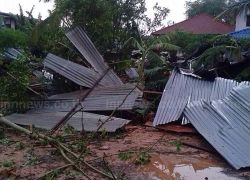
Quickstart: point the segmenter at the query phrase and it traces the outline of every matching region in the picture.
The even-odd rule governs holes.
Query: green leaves
[[[223,55],[227,52],[228,52],[235,55],[238,58],[236,59],[241,59],[240,54],[240,49],[239,47],[220,45],[222,46],[216,46],[208,49],[196,60],[194,62],[192,67],[195,69],[201,67],[202,67],[205,69],[211,69],[217,66],[216,65],[216,64],[223,61]]]
[[[249,10],[250,8],[250,3],[249,1],[245,1],[241,2],[234,1],[233,5],[230,6],[219,14],[218,15],[216,18],[217,18],[225,17],[229,15],[237,16],[237,15]]]
[[[151,51],[152,50],[161,51],[177,51],[181,48],[177,46],[169,43],[160,42],[155,44],[154,44],[150,46]]]
[[[186,14],[188,17],[192,17],[198,14],[203,13],[207,13],[212,16],[215,17],[217,16],[220,19],[222,19],[222,17],[220,16],[218,16],[221,12],[225,11],[231,4],[237,2],[237,0],[229,0],[231,1],[225,0],[197,0],[193,1],[186,1]],[[228,23],[234,24],[234,14],[230,14],[224,17],[223,16],[223,20],[227,22]]]
[[[6,67],[7,69],[7,74],[4,75],[6,76],[1,76],[0,79],[0,96],[3,100],[11,102],[11,107],[13,111],[21,111],[25,110],[25,104],[28,100],[27,87],[29,85],[30,75],[30,71],[28,65],[27,66],[28,60],[28,58],[25,54],[24,56],[20,56],[17,60],[13,61]],[[15,80],[10,76],[14,76],[17,80]]]
[[[12,167],[15,163],[11,160],[3,160],[1,161],[0,162],[0,166],[8,168],[6,167]]]
[[[8,28],[0,28],[0,49],[11,47],[25,47],[27,44],[27,35],[21,31]]]
[[[128,151],[129,152],[121,152],[118,154],[118,158],[123,161],[126,161],[132,158],[133,153]]]
[[[162,67],[164,63],[164,59],[161,57],[156,53],[152,51],[149,51],[147,55],[147,59],[149,63],[148,67],[146,67],[151,69],[152,68],[158,67]]]
[[[223,45],[227,46],[231,46],[238,47],[239,46],[236,40],[230,36],[228,35],[220,35],[216,36],[212,38],[211,37],[210,43],[214,46]]]
[[[179,152],[181,151],[182,143],[180,140],[177,140],[169,143],[176,146],[176,151]]]
[[[146,163],[150,162],[150,160],[151,156],[150,156],[148,151],[145,151],[141,150],[136,154],[137,156],[135,162],[135,164],[141,165],[148,164]]]
[[[143,42],[142,41],[140,42],[136,39],[134,37],[130,37],[124,44],[124,47],[132,47],[137,49],[143,52],[147,50],[143,47]]]
[[[227,0],[212,0],[208,1],[204,0],[196,0],[194,1],[187,1],[186,4],[186,8],[187,6],[186,15],[187,13],[188,17],[191,17],[200,13],[204,13],[205,12],[211,15],[211,16],[215,16],[222,12],[227,6]]]
[[[112,63],[109,64],[115,67],[114,69],[117,71],[122,71],[127,70],[125,69],[132,67],[130,66],[134,64],[134,61],[130,59],[129,60],[125,60]]]
[[[240,81],[248,80],[247,81],[250,79],[250,66],[247,66],[249,67],[245,67],[237,76],[236,79]]]

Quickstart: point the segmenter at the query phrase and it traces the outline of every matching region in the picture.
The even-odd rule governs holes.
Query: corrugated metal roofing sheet
[[[101,110],[99,111],[108,110],[113,110],[119,107],[118,111],[119,110],[129,110],[133,109],[134,106],[137,99],[137,98],[142,96],[142,92],[132,84],[125,84],[121,86],[111,87],[95,88],[93,92],[82,102],[82,105],[86,111],[92,111]],[[119,106],[122,104],[121,108]]]
[[[232,90],[231,94],[222,100],[212,101],[212,103],[208,103],[203,101],[197,101],[192,103],[186,108],[184,113],[186,118],[190,121],[203,137],[225,158],[234,168],[238,169],[250,166],[250,137],[249,139],[250,131],[250,87],[242,84]]]
[[[5,117],[9,120],[14,123],[22,125],[31,125],[31,124],[35,125],[35,127],[49,130],[56,125],[56,123],[62,119],[66,114],[66,112],[57,112],[43,113],[37,112],[31,111],[33,112],[28,112],[25,114],[13,114]],[[92,131],[96,131],[100,124],[108,118],[108,116],[100,115],[91,113],[83,112],[78,112],[66,123],[74,127],[76,130],[81,131],[82,129],[82,117],[83,119],[84,130],[92,132]],[[104,124],[100,131],[104,130],[108,132],[114,132],[118,129],[129,123],[130,121],[125,119],[113,117],[108,122]]]
[[[92,66],[97,72],[101,75],[110,67],[105,63],[103,58],[95,47],[94,45],[82,28],[78,27],[77,27],[72,30],[66,33],[66,35],[68,38],[75,46],[78,50]],[[123,84],[119,77],[117,76],[113,70],[110,70],[104,78],[109,84],[106,85],[121,85]]]
[[[233,87],[237,86],[239,84],[235,81],[221,78],[216,78],[216,80],[212,82],[198,79],[191,76],[187,76],[179,73],[175,70],[174,70],[171,75],[167,83],[162,96],[153,124],[155,126],[168,123],[179,120],[183,114],[184,109],[189,103],[194,101],[203,100],[207,101],[220,99],[223,98],[229,94]],[[183,125],[189,122],[185,120],[187,119],[183,119]]]
[[[213,86],[211,94],[210,99],[207,100],[216,100],[221,99],[225,97],[230,94],[231,90],[235,87],[239,85],[239,83],[234,80],[227,79],[221,78],[216,78],[214,82],[213,81]],[[197,100],[199,100],[198,98]]]
[[[5,57],[12,59],[17,59],[18,56],[22,55],[22,53],[16,49],[14,48],[8,48],[3,52],[5,53],[3,53]]]
[[[61,75],[70,80],[81,86],[88,87],[92,87],[98,79],[100,75],[93,70],[90,69],[70,61],[64,59],[52,54],[48,54],[43,63],[45,66]],[[104,81],[100,82],[100,85],[105,85],[107,82],[103,80]]]
[[[130,79],[134,79],[139,77],[139,75],[136,69],[137,68],[129,68],[125,70],[125,71],[127,75]]]
[[[179,119],[188,101],[189,97],[189,93],[185,92],[187,90],[186,87],[187,78],[191,78],[190,77],[179,74],[177,71],[173,71],[167,83],[162,96],[153,124],[155,126],[161,124],[165,124],[172,121]]]
[[[121,86],[103,87],[98,87],[93,90],[87,98],[82,102],[82,106],[84,109],[84,111],[109,111],[114,110],[119,107],[118,111],[119,110],[129,110],[133,109],[138,98],[142,97],[142,92],[138,89],[132,84],[125,84]],[[67,93],[53,96],[49,97],[49,101],[39,102],[34,102],[33,108],[37,109],[41,112],[62,111],[62,112],[69,111],[73,106],[79,102],[80,98],[87,92],[85,91],[77,91],[75,92]],[[122,104],[121,108],[119,106]]]
[[[250,37],[250,28],[247,28],[237,31],[229,33],[227,34],[229,35],[236,38],[246,38]]]

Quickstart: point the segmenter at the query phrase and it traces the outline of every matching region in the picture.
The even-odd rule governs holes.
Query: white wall
[[[247,28],[246,23],[247,17],[246,19],[247,15],[250,15],[250,11],[248,10],[247,12],[243,12],[239,14],[236,18],[236,24],[235,31],[237,31]]]
[[[14,29],[15,29],[16,23],[16,21],[12,19],[11,22],[11,28]]]

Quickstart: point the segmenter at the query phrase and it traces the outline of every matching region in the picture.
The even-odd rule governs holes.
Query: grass
[[[27,161],[23,164],[26,165],[32,165],[30,166],[36,165],[40,163],[39,158],[34,154],[33,149],[31,150],[30,151],[27,155]]]
[[[132,153],[130,152],[121,152],[118,154],[118,158],[123,161],[126,161],[132,158]]]
[[[123,161],[126,161],[132,158],[133,157],[135,158],[133,162],[138,165],[142,165],[146,164],[151,161],[150,160],[151,156],[150,157],[149,152],[144,150],[141,150],[137,152],[121,152],[118,154],[118,158]]]
[[[14,164],[15,163],[11,160],[4,160],[0,162],[0,165],[3,167],[12,167]]]
[[[150,156],[148,152],[146,151],[139,151],[139,154],[138,152],[137,157],[135,161],[135,164],[142,165],[144,165],[148,163],[149,161],[150,163]]]
[[[15,146],[15,149],[18,150],[22,150],[26,147],[25,146],[22,142],[17,142]]]
[[[176,151],[179,152],[181,151],[182,143],[180,140],[176,140],[176,141],[171,142],[171,144],[176,146]]]
[[[4,139],[0,139],[0,144],[5,145],[7,146],[11,144],[11,140],[7,138],[2,138]]]

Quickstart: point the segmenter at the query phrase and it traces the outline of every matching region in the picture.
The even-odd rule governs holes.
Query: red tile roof
[[[170,26],[166,27],[163,28],[157,31],[152,33],[154,35],[158,35],[163,34],[176,30],[182,30],[194,33],[195,34],[222,34],[234,31],[234,26],[231,25],[218,20],[215,20],[214,17],[211,16],[205,13],[201,13],[188,19]]]

